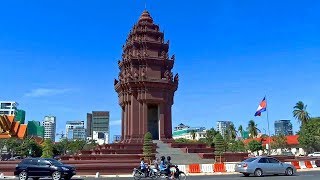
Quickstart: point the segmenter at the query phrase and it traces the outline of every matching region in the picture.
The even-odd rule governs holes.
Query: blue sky
[[[260,129],[267,129],[266,114],[257,118],[253,117],[256,109],[263,96],[267,93],[271,134],[273,131],[273,121],[279,119],[291,119],[294,124],[294,131],[297,131],[299,126],[292,116],[293,105],[300,100],[306,103],[312,116],[320,116],[319,110],[320,86],[318,82],[320,75],[320,22],[320,1],[314,1],[227,1],[223,0],[217,1],[196,1],[146,0],[148,9],[155,21],[165,33],[165,37],[170,40],[170,54],[176,54],[175,72],[180,74],[179,88],[175,95],[173,111],[173,126],[181,122],[193,126],[214,127],[217,120],[232,120],[236,126],[246,126],[250,119],[256,120]],[[120,133],[120,109],[112,81],[118,75],[117,61],[121,56],[123,45],[129,31],[137,20],[144,8],[145,1],[131,0],[119,0],[73,1],[69,0],[45,1],[20,1],[4,1],[0,3],[0,41],[1,85],[0,100],[18,100],[21,109],[27,110],[27,120],[42,120],[45,115],[57,115],[59,133],[64,129],[66,120],[85,120],[87,112],[94,110],[109,110],[111,114],[111,135]]]

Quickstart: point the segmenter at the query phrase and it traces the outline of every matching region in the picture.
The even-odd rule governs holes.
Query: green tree
[[[65,139],[60,139],[60,141],[54,144],[53,147],[53,151],[55,156],[60,155],[66,155],[68,150],[69,152],[70,150],[70,144],[68,140],[69,139],[63,138]]]
[[[293,115],[302,125],[307,124],[310,119],[310,115],[307,111],[307,105],[303,105],[305,104],[301,101],[299,101],[299,103],[298,101],[294,107],[293,114]]]
[[[263,150],[263,148],[261,142],[255,141],[257,140],[253,140],[249,142],[248,145],[248,149],[252,152],[257,152],[258,156],[259,154],[259,150]]]
[[[227,136],[228,134],[228,139],[231,140],[235,140],[237,136],[237,131],[233,123],[231,123],[228,127],[228,132]]]
[[[215,137],[214,139],[215,149],[214,153],[216,157],[219,157],[221,163],[221,157],[223,153],[224,151],[225,153],[225,145],[224,140],[221,134],[219,132]]]
[[[192,140],[195,140],[196,134],[196,130],[191,130],[190,134],[192,138]]]
[[[201,138],[197,141],[200,143],[207,144],[207,142],[206,138]]]
[[[84,150],[85,145],[87,144],[86,140],[84,140],[76,139],[78,140],[68,141],[69,143],[67,147],[67,149],[71,154],[75,154],[80,152],[78,151]]]
[[[191,140],[183,138],[180,138],[173,140],[177,143],[196,143],[196,141]]]
[[[237,141],[233,140],[233,141],[229,143],[228,147],[228,151],[235,152],[244,152],[246,151],[245,146],[243,142],[238,140]]]
[[[207,145],[213,147],[214,145],[214,139],[217,134],[221,134],[213,128],[212,128],[208,130],[207,129],[205,136],[206,141]]]
[[[150,162],[151,160],[153,148],[152,135],[150,132],[147,132],[144,137],[143,152],[143,153],[145,160]]]
[[[273,141],[271,144],[271,147],[275,149],[280,149],[282,150],[288,147],[287,140],[286,136],[285,136],[281,134],[281,135],[276,136],[272,137]]]
[[[248,129],[251,138],[253,138],[257,137],[257,136],[260,131],[257,127],[257,124],[253,121],[255,120],[250,120],[248,124],[247,131]]]
[[[53,144],[53,152],[54,156],[64,155],[64,152],[66,151],[63,150],[64,148],[60,142],[56,142],[58,143]]]
[[[98,144],[96,141],[97,140],[87,140],[87,141],[84,147],[83,146],[83,150],[90,150],[96,147]]]
[[[22,143],[20,147],[19,145],[19,151],[21,156],[25,156],[25,157],[29,156],[36,157],[40,157],[42,154],[42,147],[32,139],[29,138],[25,139]]]
[[[80,153],[80,151],[85,150],[90,150],[97,146],[99,144],[95,141],[97,140],[83,140],[79,139],[75,140],[61,139],[59,142],[53,145],[53,151],[54,155],[60,155],[73,154]]]
[[[2,154],[2,149],[5,147],[6,143],[5,139],[0,139],[0,154]]]
[[[308,122],[302,126],[301,127],[298,140],[300,145],[305,149],[308,153],[316,151],[320,151],[320,118],[311,118]]]
[[[6,139],[5,144],[6,148],[7,146],[8,152],[9,152],[13,155],[18,154],[20,154],[20,147],[21,143],[22,143],[20,139],[16,138],[8,138],[10,139]]]
[[[43,147],[42,156],[40,157],[45,158],[52,158],[54,154],[53,153],[53,148],[52,141],[49,139],[45,139],[44,144],[43,142]]]
[[[238,132],[240,135],[240,137],[242,137],[243,127],[241,124],[238,128]]]

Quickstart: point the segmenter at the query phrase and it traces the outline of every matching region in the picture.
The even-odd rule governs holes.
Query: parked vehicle
[[[54,159],[40,158],[29,158],[22,160],[16,167],[15,172],[14,170],[14,175],[19,177],[19,180],[26,180],[29,178],[34,178],[32,179],[37,180],[40,178],[46,177],[50,177],[54,180],[59,180],[63,178],[66,180],[70,180],[76,173],[75,167],[61,163],[61,162]]]
[[[309,157],[320,157],[320,152],[315,152],[311,154],[308,154]]]
[[[24,159],[20,156],[14,156],[16,157],[11,157],[11,158],[7,160],[9,161],[14,161]]]
[[[281,155],[286,156],[294,156],[294,154],[292,152],[288,151],[283,151],[282,150]]]
[[[293,165],[280,162],[280,161],[272,157],[264,156],[260,156],[262,157],[255,157],[249,158],[242,162],[236,165],[235,169],[235,173],[236,172],[242,173],[245,176],[249,176],[252,174],[259,177],[267,174],[272,175],[284,174],[288,176],[290,176],[294,175],[297,171],[295,167]]]

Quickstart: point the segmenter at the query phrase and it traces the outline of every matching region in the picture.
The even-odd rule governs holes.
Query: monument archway
[[[149,131],[152,135],[153,140],[159,140],[159,126],[160,122],[159,111],[159,106],[156,104],[149,104],[148,107],[148,117],[147,121],[148,127],[148,133]]]

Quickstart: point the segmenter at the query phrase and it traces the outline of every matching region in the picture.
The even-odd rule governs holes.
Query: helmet
[[[169,156],[167,156],[167,161],[171,161],[171,157]]]
[[[161,156],[161,161],[164,161],[165,159],[165,157],[163,156]]]

